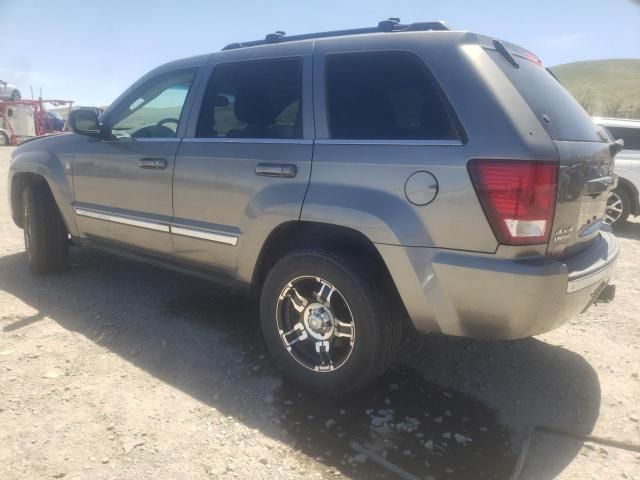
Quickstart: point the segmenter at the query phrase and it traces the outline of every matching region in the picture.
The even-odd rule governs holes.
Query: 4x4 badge
[[[557,242],[566,240],[569,238],[570,234],[573,230],[573,226],[571,226],[567,228],[562,228],[556,231],[554,235],[554,242]]]

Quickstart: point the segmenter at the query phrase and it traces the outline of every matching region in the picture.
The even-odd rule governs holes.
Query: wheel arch
[[[258,255],[251,280],[251,290],[254,294],[258,294],[270,269],[286,254],[299,249],[313,249],[317,248],[338,253],[351,255],[356,257],[370,269],[370,274],[381,279],[381,284],[392,300],[394,313],[401,316],[406,325],[412,327],[400,296],[388,268],[374,243],[362,233],[352,228],[327,223],[306,221],[291,221],[280,224],[270,232]]]
[[[30,185],[41,184],[45,185],[50,189],[49,185],[44,177],[40,174],[29,172],[19,172],[12,177],[10,199],[13,222],[19,227],[24,228],[23,191]]]
[[[68,232],[74,236],[76,232],[72,207],[73,197],[71,181],[65,170],[61,159],[53,153],[41,149],[35,150],[27,149],[23,151],[19,148],[14,154],[9,171],[9,185],[10,191],[9,195],[12,219],[16,225],[22,228],[23,224],[22,217],[22,193],[25,187],[32,182],[44,182],[51,192],[62,217]]]

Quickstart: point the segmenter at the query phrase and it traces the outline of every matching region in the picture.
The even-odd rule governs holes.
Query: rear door
[[[487,49],[488,53],[522,96],[545,129],[557,148],[560,164],[557,206],[548,250],[552,255],[565,256],[586,247],[591,239],[597,236],[604,217],[609,191],[615,187],[616,178],[613,174],[613,158],[615,150],[606,135],[564,87],[547,71],[533,54],[513,45],[506,45],[512,56],[503,49]]]
[[[152,253],[171,254],[173,250],[169,230],[172,213],[172,177],[175,157],[184,127],[182,114],[195,73],[195,68],[162,73],[149,79],[119,104],[106,120],[115,136],[108,140],[84,136],[78,138],[73,167],[74,205],[77,225],[81,234],[97,242],[132,247]]]
[[[280,223],[298,219],[310,176],[313,136],[311,85],[311,44],[285,45],[272,55],[255,60],[255,51],[251,49],[226,52],[215,56],[217,60],[210,68],[209,78],[190,122],[190,134],[181,144],[177,157],[174,177],[172,238],[176,256],[181,260],[213,269],[227,276],[249,281],[254,262],[268,234]]]

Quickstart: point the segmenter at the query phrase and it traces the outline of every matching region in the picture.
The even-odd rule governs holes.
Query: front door
[[[196,70],[188,69],[162,73],[145,82],[110,112],[105,120],[111,129],[114,138],[107,140],[89,137],[80,138],[76,149],[73,170],[73,179],[75,199],[74,209],[80,235],[96,242],[132,247],[153,253],[171,254],[172,247],[169,227],[172,215],[172,179],[175,157],[183,129],[183,110]]]
[[[180,259],[209,267],[241,281],[249,281],[253,264],[267,235],[277,226],[287,221],[298,220],[309,180],[313,145],[310,45],[296,46],[290,45],[276,58],[243,61],[242,56],[232,63],[220,62],[212,66],[212,72],[204,93],[200,111],[193,115],[192,138],[186,137],[181,144],[177,157],[174,179],[174,217],[172,230],[175,253]]]

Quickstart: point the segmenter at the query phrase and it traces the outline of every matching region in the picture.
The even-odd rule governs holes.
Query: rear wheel
[[[18,90],[14,90],[12,93],[11,98],[13,101],[17,101],[21,100],[21,95],[19,91]]]
[[[46,183],[29,184],[23,191],[24,224],[23,228],[26,253],[29,267],[32,272],[39,274],[52,273],[64,270],[67,264],[69,244],[67,231],[53,197]]]
[[[261,293],[261,320],[263,332],[268,348],[286,376],[310,390],[327,394],[342,394],[362,388],[383,373],[394,359],[402,337],[401,323],[391,315],[388,299],[354,261],[321,251],[293,253],[282,258],[269,272]]]
[[[631,198],[624,188],[618,187],[610,193],[610,195],[607,201],[607,206],[605,212],[605,223],[612,225],[620,224],[626,221],[630,213],[631,207]]]
[[[0,132],[0,146],[9,146],[10,144],[10,140],[8,136],[5,132]]]

